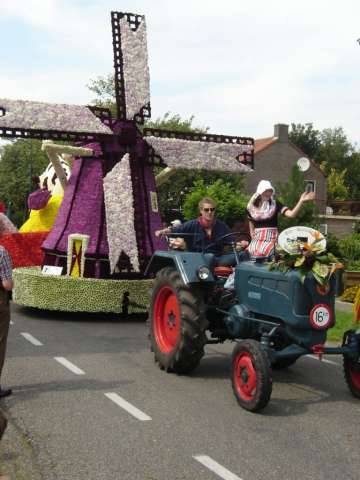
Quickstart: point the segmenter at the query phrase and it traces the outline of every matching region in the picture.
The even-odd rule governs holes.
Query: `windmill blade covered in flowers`
[[[0,99],[0,136],[11,138],[31,138],[67,142],[90,149],[92,155],[85,157],[76,157],[73,162],[71,175],[66,187],[63,200],[53,227],[43,244],[45,253],[44,264],[67,267],[68,238],[75,233],[87,237],[85,260],[83,271],[85,277],[106,278],[141,278],[148,260],[154,251],[164,246],[161,239],[154,237],[154,231],[162,226],[157,201],[154,165],[176,168],[201,169],[240,172],[247,172],[253,167],[254,143],[252,138],[207,134],[193,134],[142,128],[146,118],[151,117],[150,90],[145,17],[129,13],[111,12],[113,43],[117,118],[113,118],[109,110],[96,107],[45,103],[32,101]]]

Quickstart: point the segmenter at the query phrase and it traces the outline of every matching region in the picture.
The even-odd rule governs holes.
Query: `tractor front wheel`
[[[249,411],[256,412],[264,408],[268,403],[270,399],[272,391],[272,379],[270,363],[267,355],[261,347],[259,343],[253,340],[246,340],[238,343],[233,351],[232,358],[232,385],[235,396],[240,406]]]
[[[201,293],[195,289],[190,290],[188,286],[184,284],[179,273],[174,268],[166,267],[158,272],[154,284],[149,315],[149,335],[151,346],[156,361],[163,370],[180,374],[188,373],[196,368],[204,354],[204,346],[206,342],[206,336],[205,332],[207,323],[204,312],[204,305]]]

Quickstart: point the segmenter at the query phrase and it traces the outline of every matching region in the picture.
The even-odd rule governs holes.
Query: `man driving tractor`
[[[177,226],[167,227],[155,232],[155,236],[160,236],[172,234],[179,235],[170,239],[169,245],[172,249],[185,250],[192,252],[200,252],[213,253],[216,258],[216,266],[228,266],[235,265],[236,262],[234,253],[223,254],[225,244],[236,241],[230,229],[226,223],[216,218],[216,204],[212,198],[208,197],[204,197],[198,204],[199,210],[199,217]],[[238,249],[246,248],[249,242],[245,240],[236,243]],[[230,235],[224,239],[225,235]]]

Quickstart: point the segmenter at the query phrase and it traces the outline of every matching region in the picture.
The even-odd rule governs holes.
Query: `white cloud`
[[[13,26],[12,38],[4,37],[3,29],[0,28],[0,59],[14,52],[11,62],[3,63],[0,81],[1,96],[5,97],[84,104],[93,97],[85,86],[91,79],[112,71],[112,53],[110,11],[120,9],[146,15],[148,36],[153,117],[159,117],[169,110],[185,117],[195,114],[195,123],[209,126],[215,132],[259,137],[272,135],[273,123],[313,122],[317,129],[342,126],[352,142],[359,142],[358,124],[359,100],[360,47],[356,40],[360,35],[360,3],[356,0],[343,0],[340,4],[323,0],[298,2],[254,0],[250,3],[236,0],[184,0],[178,3],[161,0],[125,0],[121,2],[109,0],[27,0],[25,9],[23,0],[0,3],[0,27],[7,21]],[[22,38],[23,26],[44,37],[46,50],[55,61],[48,69],[44,66],[24,71],[20,48],[13,48]],[[38,55],[39,45],[25,45],[27,55]]]

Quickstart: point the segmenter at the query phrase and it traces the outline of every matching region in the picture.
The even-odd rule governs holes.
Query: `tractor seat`
[[[233,267],[229,266],[216,266],[218,267],[214,267],[214,275],[217,277],[222,277],[226,278],[229,277],[230,274],[233,273]]]

